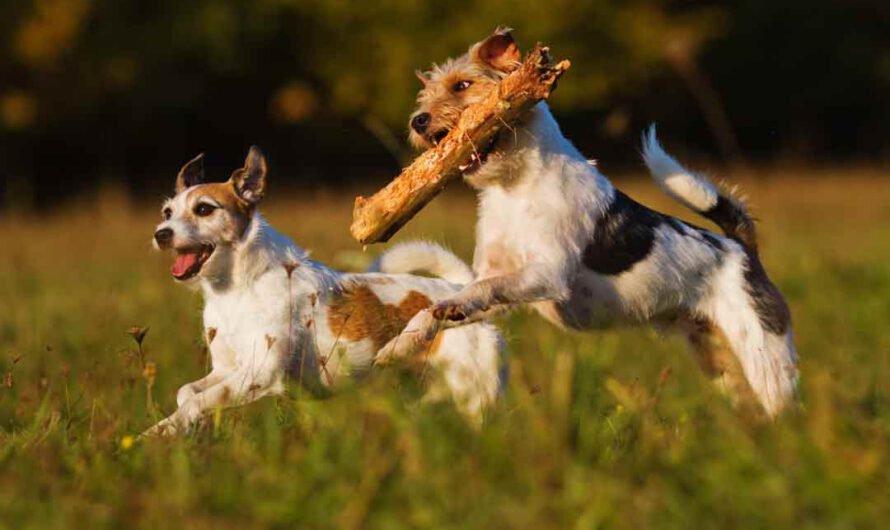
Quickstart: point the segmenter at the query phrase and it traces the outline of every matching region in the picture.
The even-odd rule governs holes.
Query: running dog
[[[154,233],[154,246],[159,250],[171,250],[175,256],[171,271],[175,280],[202,290],[205,301],[204,330],[213,365],[209,375],[181,387],[177,394],[178,410],[148,430],[145,435],[168,435],[184,432],[215,408],[239,405],[284,392],[286,377],[332,389],[346,376],[360,376],[370,369],[378,349],[394,337],[417,312],[455,293],[474,278],[470,268],[457,257],[439,246],[418,242],[393,247],[378,260],[380,273],[342,274],[307,258],[307,253],[270,226],[256,209],[266,192],[267,161],[257,148],[251,147],[243,168],[237,169],[225,183],[203,183],[202,156],[187,163],[178,174],[175,197],[164,202],[161,221]],[[460,411],[477,424],[502,387],[501,337],[491,325],[482,323],[443,332],[429,347],[426,360],[440,377],[426,396],[451,396]],[[423,269],[442,279],[403,274]]]
[[[462,169],[465,180],[479,192],[479,209],[474,260],[476,279],[456,294],[415,315],[401,335],[388,344],[378,362],[410,354],[431,339],[438,330],[478,322],[515,306],[530,305],[547,319],[565,328],[589,330],[625,323],[651,323],[679,328],[688,338],[700,367],[735,399],[752,393],[770,418],[796,402],[798,375],[790,312],[780,292],[768,278],[759,257],[754,223],[742,203],[703,177],[685,169],[662,149],[652,128],[644,138],[643,158],[656,182],[668,195],[722,228],[723,236],[644,207],[614,187],[564,136],[545,102],[538,103],[515,128],[506,128]],[[486,96],[488,89],[520,65],[520,53],[509,29],[500,29],[459,57],[417,74],[424,86],[417,97],[418,107],[409,120],[411,143],[420,148],[431,148],[455,126],[462,110]]]

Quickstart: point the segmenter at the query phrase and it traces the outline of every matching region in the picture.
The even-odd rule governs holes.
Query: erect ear
[[[418,69],[414,72],[418,80],[425,86],[429,83],[429,79],[426,75],[425,73]]]
[[[194,186],[203,182],[204,177],[203,160],[203,153],[201,153],[183,166],[179,172],[176,181],[176,192],[177,194],[190,187]]]
[[[503,72],[509,72],[514,70],[520,65],[521,55],[519,49],[511,34],[512,29],[505,27],[498,27],[493,34],[473,47],[472,53],[473,59]]]
[[[257,146],[251,146],[245,160],[244,167],[234,171],[230,179],[238,196],[247,203],[254,205],[260,202],[264,195],[266,182],[267,166],[266,159]]]

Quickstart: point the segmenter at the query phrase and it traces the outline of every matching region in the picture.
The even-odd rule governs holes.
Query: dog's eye
[[[457,82],[451,87],[454,92],[461,92],[467,89],[472,85],[472,81],[466,80],[462,80]]]
[[[194,207],[194,213],[198,216],[203,217],[211,215],[216,209],[216,206],[210,204],[204,203],[200,203]]]
[[[165,220],[169,220],[172,216],[172,209],[170,208],[164,208],[162,212],[162,216],[163,216]]]

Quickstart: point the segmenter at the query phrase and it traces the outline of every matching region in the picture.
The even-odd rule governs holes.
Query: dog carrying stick
[[[504,78],[486,98],[463,111],[457,126],[436,146],[426,151],[389,184],[369,198],[358,196],[355,201],[351,234],[362,244],[385,242],[451,182],[460,176],[460,166],[469,162],[479,146],[485,146],[498,131],[515,123],[527,111],[540,101],[548,98],[556,86],[556,82],[571,65],[567,59],[554,64],[549,54],[549,49],[538,44],[526,56],[521,66]]]

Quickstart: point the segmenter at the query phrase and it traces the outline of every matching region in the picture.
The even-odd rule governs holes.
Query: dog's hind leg
[[[742,368],[726,336],[720,328],[706,318],[688,315],[680,318],[676,324],[680,331],[685,335],[695,360],[705,375],[722,394],[726,395],[735,407],[746,410],[757,409],[758,401],[747,381]]]
[[[796,354],[790,330],[782,337],[762,328],[758,321],[742,323],[723,320],[720,324],[721,329],[737,358],[748,385],[769,417],[774,417],[783,411],[795,407],[797,403],[797,392],[798,372],[796,366]]]
[[[428,355],[428,361],[437,374],[437,379],[424,397],[424,401],[436,401],[444,397],[450,397],[459,411],[473,426],[481,427],[485,412],[496,400],[506,382],[507,377],[504,346],[502,339],[491,325],[478,324],[457,329],[441,331],[431,346]]]
[[[790,318],[780,322],[770,320],[766,308],[785,304],[773,286],[770,290],[752,283],[748,264],[744,259],[727,261],[714,279],[712,290],[699,306],[697,313],[706,317],[721,331],[738,362],[748,384],[768,416],[775,417],[783,410],[796,405],[798,373],[796,365],[797,358],[791,330]]]

